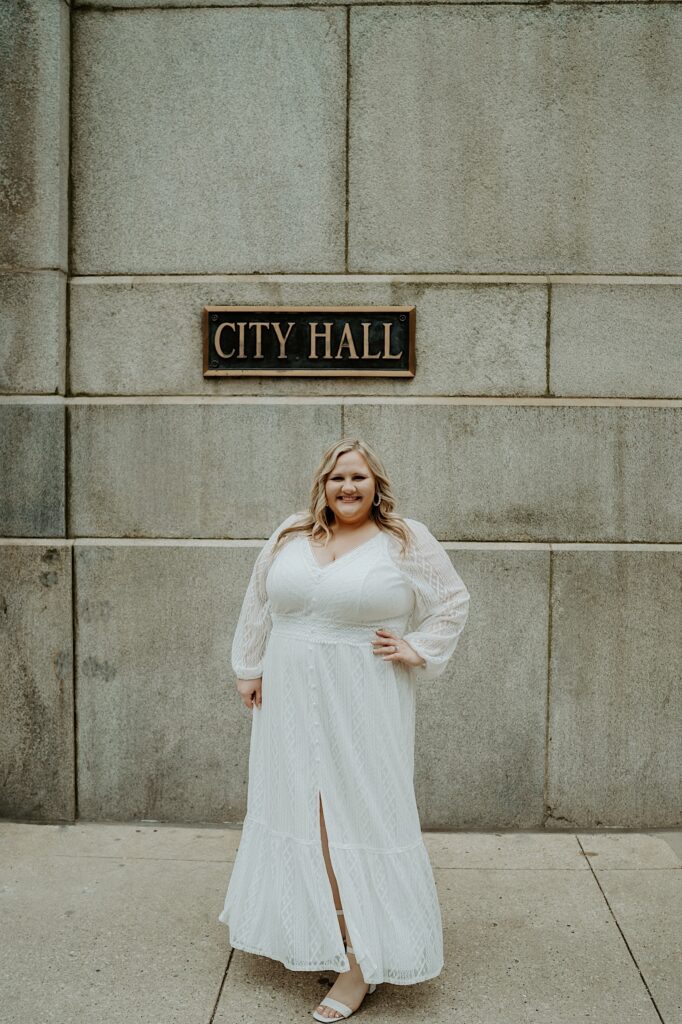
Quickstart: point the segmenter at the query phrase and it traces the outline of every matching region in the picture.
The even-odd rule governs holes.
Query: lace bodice
[[[445,550],[426,525],[417,520],[404,518],[414,540],[405,557],[401,552],[399,543],[393,535],[387,534],[389,542],[386,547],[396,569],[408,583],[414,595],[414,610],[402,636],[424,660],[424,666],[406,666],[417,680],[429,681],[441,675],[454,651],[468,616],[469,592],[453,566]],[[271,607],[266,586],[267,577],[274,559],[274,547],[281,531],[298,520],[301,513],[294,513],[285,519],[263,545],[257,556],[243,602],[234,635],[232,647],[232,667],[238,678],[252,679],[262,677],[265,652],[272,625]],[[300,535],[292,534],[290,540]]]

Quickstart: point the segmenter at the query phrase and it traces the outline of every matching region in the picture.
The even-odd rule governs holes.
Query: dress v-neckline
[[[384,533],[380,528],[373,536],[362,542],[324,565],[320,564],[315,557],[309,537],[304,535],[303,539],[311,561],[316,568],[321,571],[325,571],[335,565],[339,562],[353,555],[371,543]]]

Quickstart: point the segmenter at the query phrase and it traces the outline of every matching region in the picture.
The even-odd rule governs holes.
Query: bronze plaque
[[[326,376],[415,377],[415,306],[359,307],[324,307],[205,306],[203,310],[204,324],[204,376]]]

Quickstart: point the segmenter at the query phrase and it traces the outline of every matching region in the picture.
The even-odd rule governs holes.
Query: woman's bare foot
[[[352,953],[347,953],[350,965],[350,970],[339,974],[336,980],[327,995],[343,1003],[355,1011],[361,1004],[369,988],[369,984],[364,981],[360,968]],[[341,1019],[343,1015],[335,1009],[326,1005],[318,1004],[316,1010],[320,1015],[327,1016],[331,1020]]]

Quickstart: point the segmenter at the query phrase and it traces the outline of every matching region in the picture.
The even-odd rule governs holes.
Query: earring
[[[381,495],[378,491],[374,498],[378,498],[380,500],[373,500],[373,505],[378,507],[381,503],[382,497]]]

